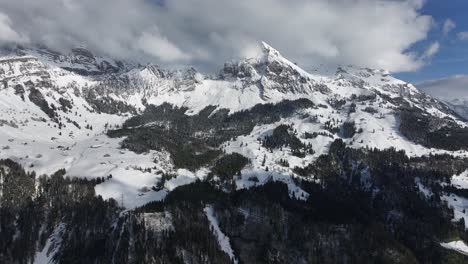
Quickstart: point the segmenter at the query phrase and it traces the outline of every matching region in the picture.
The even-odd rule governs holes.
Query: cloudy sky
[[[468,10],[468,1],[462,0],[293,0],[71,0],[0,0],[0,43],[44,44],[55,49],[65,51],[74,46],[83,45],[95,52],[121,58],[134,58],[151,61],[165,65],[191,64],[206,71],[215,70],[228,59],[255,56],[259,51],[258,43],[263,40],[279,50],[287,57],[309,70],[321,64],[330,65],[349,64],[388,69],[404,79],[415,82],[440,79],[468,73],[468,19],[465,14]]]

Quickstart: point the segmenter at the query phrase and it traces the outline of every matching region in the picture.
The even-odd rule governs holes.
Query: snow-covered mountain
[[[417,108],[421,113],[462,127],[467,125],[457,118],[447,106],[421,92],[412,85],[394,78],[387,71],[350,67],[340,67],[335,74],[327,76],[310,74],[285,58],[277,50],[262,42],[263,54],[259,57],[226,63],[219,73],[213,76],[204,75],[189,67],[181,70],[166,70],[154,65],[139,66],[97,57],[83,48],[73,50],[70,55],[64,55],[41,48],[22,48],[14,50],[0,59],[0,79],[3,85],[0,94],[0,157],[13,159],[41,174],[65,168],[69,176],[103,177],[111,174],[118,179],[99,186],[98,192],[104,196],[118,198],[122,193],[129,194],[128,206],[132,207],[163,196],[174,187],[206,176],[208,172],[206,168],[196,171],[189,171],[183,168],[175,168],[168,153],[153,150],[147,153],[140,154],[118,147],[122,139],[106,137],[107,130],[121,127],[127,118],[144,112],[148,105],[161,105],[165,103],[186,108],[186,115],[195,115],[209,106],[216,107],[211,114],[226,108],[231,114],[251,109],[257,105],[306,98],[316,106],[301,111],[281,121],[281,123],[290,123],[300,136],[313,131],[320,135],[313,138],[300,137],[303,143],[312,145],[315,154],[297,158],[285,150],[271,152],[258,145],[257,139],[269,134],[280,123],[258,124],[250,134],[233,138],[221,147],[228,152],[239,152],[254,161],[249,171],[257,172],[266,166],[284,181],[290,181],[291,169],[286,169],[276,164],[279,159],[289,159],[292,167],[305,165],[327,151],[329,144],[336,138],[343,137],[341,133],[329,132],[342,127],[345,122],[354,122],[356,133],[344,140],[356,147],[376,147],[380,149],[392,147],[404,150],[410,155],[416,156],[430,153],[447,151],[418,144],[402,134],[399,128],[401,109]],[[167,172],[176,171],[179,176],[172,182],[167,182],[164,190],[143,195],[139,190],[156,184],[161,176],[141,171],[141,167],[152,167]],[[262,166],[264,156],[268,164]]]
[[[41,197],[32,202],[50,224],[39,219],[33,226],[38,228],[36,239],[13,232],[1,240],[36,241],[26,259],[49,263],[54,258],[67,262],[69,256],[88,258],[90,252],[114,263],[142,263],[157,256],[175,256],[168,241],[175,241],[175,255],[184,259],[211,258],[216,263],[244,262],[258,263],[257,253],[273,262],[306,263],[316,259],[304,245],[315,243],[311,248],[324,250],[319,254],[336,261],[336,249],[345,254],[366,254],[407,263],[415,259],[400,243],[389,250],[361,240],[358,248],[349,248],[361,238],[362,224],[371,218],[385,226],[389,236],[373,235],[382,228],[367,230],[367,237],[387,239],[385,245],[428,237],[427,241],[446,241],[445,233],[466,232],[464,221],[468,221],[468,201],[465,197],[467,174],[468,124],[460,118],[456,107],[447,105],[383,70],[344,66],[332,71],[318,70],[310,73],[291,62],[266,43],[261,43],[263,52],[259,57],[227,62],[217,74],[205,75],[190,67],[175,70],[100,57],[83,48],[74,49],[66,55],[41,47],[19,47],[3,51],[0,60],[0,193],[1,209],[22,210],[29,200],[23,197]],[[419,243],[405,245],[425,259],[426,251],[444,256],[430,244]],[[441,243],[438,247],[462,252],[465,244],[460,242]],[[309,241],[298,247],[285,242],[289,236]],[[20,230],[13,217],[4,221],[11,224],[6,230]],[[15,251],[4,253],[0,249],[0,260],[13,258]],[[186,234],[193,232],[204,234],[202,242]],[[415,227],[417,235],[408,240],[406,230]],[[45,178],[25,173],[17,164],[38,175],[54,175]],[[188,196],[197,199],[190,207],[183,202]],[[211,245],[210,231],[220,248]],[[287,230],[282,235],[272,236],[275,230]],[[140,208],[123,212],[115,202],[128,209]],[[270,242],[267,253],[260,248]],[[192,238],[189,248],[183,242]],[[326,231],[317,225],[327,224]]]

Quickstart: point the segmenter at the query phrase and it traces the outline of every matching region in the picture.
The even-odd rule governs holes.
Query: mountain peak
[[[261,45],[262,49],[265,55],[272,56],[281,56],[280,52],[272,47],[272,46],[263,41],[262,40]]]

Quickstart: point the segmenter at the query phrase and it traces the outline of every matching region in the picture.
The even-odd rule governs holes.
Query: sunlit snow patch
[[[463,242],[465,241],[457,240],[459,241],[454,241],[446,243],[440,243],[441,246],[447,249],[454,250],[462,254],[467,255],[468,255],[468,246]]]

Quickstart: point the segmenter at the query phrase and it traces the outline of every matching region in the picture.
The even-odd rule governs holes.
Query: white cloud
[[[144,32],[139,38],[137,42],[138,48],[147,53],[159,59],[164,62],[186,60],[190,59],[190,56],[181,51],[176,45],[172,43],[165,37],[158,34]]]
[[[182,60],[187,58],[186,54],[167,37],[164,32],[158,31],[155,5],[143,0],[43,0],[39,1],[31,0],[0,0],[0,10],[8,14],[14,26],[15,31],[29,37],[33,43],[43,44],[54,49],[63,50],[69,50],[72,46],[83,45],[96,52],[114,56],[119,58],[138,57],[138,59],[151,57],[162,62]]]
[[[456,24],[450,19],[446,19],[445,21],[442,29],[443,33],[445,36],[449,34],[450,32],[456,28]]]
[[[10,43],[8,42],[20,43],[27,42],[26,38],[18,34],[12,27],[12,22],[10,18],[7,15],[0,12],[0,43],[3,42]]]
[[[285,56],[307,68],[322,64],[353,64],[397,71],[412,71],[424,66],[426,54],[417,54],[410,51],[413,44],[425,39],[432,26],[432,17],[421,15],[420,10],[424,0],[297,0],[293,1],[279,0],[162,0],[158,1],[138,0],[0,0],[0,9],[12,20],[5,25],[19,36],[28,37],[32,41],[59,49],[67,49],[75,45],[83,44],[95,51],[119,57],[153,58],[166,64],[182,62],[204,65],[211,69],[228,59],[256,54],[258,50],[257,43],[263,40],[280,50]]]
[[[468,41],[468,32],[459,32],[457,35],[457,36],[459,40]]]
[[[440,46],[439,42],[434,42],[428,47],[422,56],[421,59],[426,60],[430,59],[439,51],[440,47]]]

